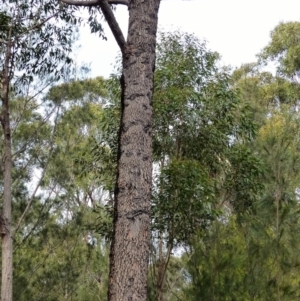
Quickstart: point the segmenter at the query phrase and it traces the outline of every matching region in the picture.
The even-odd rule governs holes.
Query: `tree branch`
[[[24,32],[23,32],[18,36],[16,37],[18,38],[23,35],[24,35],[29,32],[31,31],[39,28],[43,25],[48,21],[57,15],[59,13],[55,13],[55,14],[50,16],[41,22],[37,24],[34,25],[28,29]]]
[[[119,46],[122,53],[124,55],[126,47],[126,42],[121,29],[116,19],[112,10],[108,1],[109,0],[99,0],[99,5],[106,20],[113,34],[116,41]]]
[[[62,2],[69,5],[80,6],[90,7],[94,6],[98,6],[99,4],[99,0],[86,1],[82,0],[84,1],[68,0],[61,0],[61,2]]]
[[[112,5],[116,5],[121,4],[119,5],[124,5],[128,6],[129,2],[128,0],[109,0],[108,3]]]
[[[58,108],[54,126],[52,138],[50,142],[51,147],[50,148],[48,155],[48,159],[45,165],[41,176],[29,200],[25,209],[22,214],[14,231],[13,238],[15,235],[18,231],[22,222],[35,199],[36,194],[41,185],[47,171],[52,153],[54,148],[54,142],[57,126],[57,122],[59,115],[59,108]]]
[[[96,6],[100,6],[100,7],[105,18],[113,34],[116,41],[119,46],[122,53],[123,54],[125,53],[126,43],[126,42],[121,29],[118,23],[110,6],[112,4],[119,4],[128,5],[129,0],[92,0],[88,1],[78,0],[80,1],[72,0],[61,0],[61,3],[62,2],[69,5],[80,6],[85,6],[89,7]]]
[[[100,4],[101,0],[94,0],[86,1],[82,0],[78,1],[74,0],[61,0],[63,3],[76,6],[83,6],[88,7],[97,6]],[[111,4],[116,5],[121,4],[119,5],[124,5],[128,6],[128,0],[108,0],[108,3]]]

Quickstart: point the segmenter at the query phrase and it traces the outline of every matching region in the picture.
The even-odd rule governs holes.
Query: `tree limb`
[[[111,8],[109,3],[112,3],[107,1],[110,1],[108,0],[101,0],[98,2],[104,16],[113,34],[116,41],[119,46],[122,53],[123,54],[125,53],[126,43],[126,42],[121,29],[117,21]]]
[[[69,5],[82,6],[92,7],[93,6],[100,6],[100,7],[105,18],[113,34],[116,41],[119,46],[122,53],[123,54],[125,53],[126,43],[126,42],[121,29],[118,23],[110,6],[112,4],[119,4],[128,5],[128,0],[93,0],[87,1],[79,0],[81,1],[71,0],[61,0],[61,2],[62,2]]]
[[[62,2],[69,5],[80,6],[90,7],[94,6],[98,6],[99,4],[99,0],[86,1],[82,0],[84,1],[68,0],[61,0],[61,2]]]
[[[84,6],[88,7],[97,6],[100,4],[101,0],[94,0],[86,1],[82,0],[78,1],[74,0],[61,0],[63,3],[76,6]],[[109,5],[110,4],[117,5],[119,4],[128,6],[128,0],[108,0]]]
[[[108,3],[112,5],[116,5],[121,4],[119,5],[124,5],[128,6],[129,2],[128,0],[109,0]]]
[[[55,14],[50,16],[41,22],[37,24],[34,25],[28,29],[24,32],[23,32],[18,36],[16,37],[19,38],[21,36],[26,34],[31,31],[39,28],[43,25],[48,21],[57,15],[59,13],[55,13]]]
[[[41,185],[47,171],[52,153],[54,149],[54,143],[55,135],[57,127],[57,120],[59,116],[59,108],[58,108],[53,131],[52,139],[51,140],[53,141],[50,141],[51,145],[48,155],[48,159],[44,168],[41,176],[29,200],[25,209],[22,214],[14,231],[13,238],[15,235],[18,231],[22,222],[35,199],[36,194]]]

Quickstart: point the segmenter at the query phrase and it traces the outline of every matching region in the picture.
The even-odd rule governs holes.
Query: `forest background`
[[[154,102],[154,172],[152,220],[152,246],[149,267],[148,300],[299,300],[299,225],[299,117],[298,111],[300,88],[297,73],[300,69],[299,50],[300,22],[286,22],[275,26],[270,40],[266,40],[256,60],[235,69],[220,63],[220,56],[195,35],[178,30],[161,32],[158,39]],[[106,300],[108,272],[108,252],[111,235],[111,213],[112,209],[120,94],[117,67],[109,78],[89,77],[88,69],[77,64],[62,72],[60,82],[49,78],[49,89],[38,95],[33,94],[39,84],[37,80],[23,84],[26,89],[11,95],[11,118],[13,145],[13,168],[14,300]],[[274,71],[270,73],[265,68],[270,63]]]

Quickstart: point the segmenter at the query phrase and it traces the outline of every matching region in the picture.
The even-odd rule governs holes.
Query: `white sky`
[[[208,45],[211,50],[219,52],[222,57],[222,62],[227,65],[238,66],[243,63],[251,62],[255,60],[255,55],[268,43],[271,30],[282,21],[300,21],[300,0],[192,0],[188,1],[172,0],[162,0],[159,15],[159,29],[164,30],[180,29],[183,31],[193,33],[200,38],[208,41]],[[98,36],[91,34],[88,27],[82,28],[80,41],[81,47],[78,53],[77,58],[78,62],[82,62],[91,63],[92,72],[91,76],[102,76],[107,77],[112,73],[115,60],[118,50],[118,46],[106,25],[105,31],[108,41],[101,40]],[[123,31],[126,36],[128,19],[127,8],[119,5],[116,12],[116,17]]]

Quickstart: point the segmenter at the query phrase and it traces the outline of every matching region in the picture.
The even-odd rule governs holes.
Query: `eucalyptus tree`
[[[12,154],[13,154],[11,186],[12,208],[12,221],[14,222],[11,235],[14,237],[14,253],[30,236],[39,225],[40,221],[45,217],[45,210],[48,206],[48,202],[46,196],[42,201],[37,189],[41,188],[42,175],[33,188],[32,181],[34,177],[34,171],[38,169],[40,170],[47,169],[47,163],[52,146],[53,138],[55,132],[49,122],[49,117],[55,117],[58,108],[51,110],[49,115],[44,115],[38,110],[39,106],[36,100],[23,97],[10,97],[10,117],[12,136]],[[1,178],[0,185],[3,190],[3,171],[1,171]],[[2,139],[0,143],[2,150],[4,143]],[[17,261],[14,257],[14,267]],[[14,271],[14,277],[18,274]],[[11,279],[15,284],[15,278]],[[34,210],[29,210],[29,207]]]
[[[278,65],[279,72],[275,76],[261,69],[257,63],[244,65],[233,73],[232,81],[221,80],[221,74],[211,69],[212,73],[207,75],[197,91],[197,82],[187,80],[193,69],[187,69],[188,53],[194,48],[188,46],[181,62],[181,45],[190,45],[174,41],[166,34],[165,41],[168,50],[165,56],[166,65],[157,64],[157,78],[163,79],[155,83],[154,103],[158,118],[154,122],[154,154],[162,168],[155,184],[153,213],[158,236],[156,260],[157,294],[155,299],[161,300],[167,296],[169,274],[161,272],[167,265],[172,243],[184,242],[191,253],[185,273],[188,281],[185,300],[295,300],[299,298],[297,279],[299,259],[299,208],[298,199],[299,165],[298,145],[299,141],[299,120],[298,115],[299,85],[295,76],[297,67],[297,48],[297,25],[293,23],[279,25],[273,34],[274,38],[264,50],[265,59],[273,59]],[[162,236],[167,240],[162,248],[158,246]],[[197,70],[197,62],[189,63]],[[279,43],[280,49],[270,49]],[[190,78],[198,80],[197,75]],[[158,63],[161,57],[158,53]]]
[[[262,51],[259,55],[260,61],[265,64],[271,61],[276,63],[277,70],[280,75],[285,77],[293,78],[294,80],[299,82],[299,72],[300,68],[299,51],[299,42],[300,22],[296,21],[294,22],[282,22],[275,27],[270,34],[271,40],[265,48]]]
[[[105,191],[107,186],[111,187],[109,163],[105,158],[110,156],[108,148],[102,143],[103,139],[102,129],[98,124],[104,113],[103,106],[107,100],[107,93],[106,82],[102,77],[93,79],[77,80],[51,87],[44,99],[44,109],[52,110],[59,107],[58,114],[42,127],[31,117],[31,126],[39,129],[35,136],[36,140],[32,141],[32,149],[27,149],[26,156],[37,159],[38,163],[30,164],[31,172],[39,168],[44,175],[41,182],[39,191],[22,221],[19,228],[14,237],[14,262],[17,268],[14,272],[14,298],[18,300],[63,300],[67,298],[80,301],[83,297],[87,300],[95,300],[104,299],[107,292],[108,272],[108,245],[99,229],[103,229],[106,220],[111,220],[104,207],[110,195]],[[21,116],[18,128],[14,135],[14,141],[15,148],[21,146],[26,139],[31,137],[32,132],[25,116]],[[19,195],[13,189],[13,200],[14,216],[18,221],[28,203],[26,197],[21,194],[20,184],[18,187]],[[96,145],[99,152],[102,146],[101,161],[94,160],[93,151]],[[29,179],[20,173],[20,182],[28,185]],[[27,114],[35,116],[37,109],[29,108]],[[13,173],[18,173],[19,169],[14,166]],[[12,109],[13,117],[18,114]],[[40,143],[39,139],[43,139],[44,143]],[[49,144],[52,152],[48,152]],[[16,118],[12,118],[13,124]]]
[[[34,82],[36,83],[43,78],[49,78],[49,73],[57,79],[61,75],[62,67],[71,62],[69,55],[73,38],[73,27],[77,20],[73,15],[74,11],[69,9],[65,6],[60,5],[55,1],[13,1],[1,1],[0,24],[1,22],[0,37],[1,42],[0,59],[1,99],[2,103],[0,120],[3,130],[3,148],[1,164],[3,175],[3,197],[1,218],[2,248],[2,272],[1,301],[12,301],[12,238],[13,240],[11,213],[12,187],[12,166],[14,158],[12,151],[12,137],[10,115],[10,97],[27,96],[27,100],[36,95],[38,90],[43,90],[47,84],[42,79],[43,85],[28,86]],[[70,21],[69,25],[64,25],[66,20]]]
[[[169,300],[177,290],[178,283],[186,284],[183,276],[185,269],[181,265],[177,270],[174,266],[176,259],[172,255],[177,246],[189,246],[199,229],[208,225],[220,215],[224,203],[237,206],[242,203],[236,194],[229,202],[225,197],[225,191],[232,191],[237,187],[242,191],[248,183],[238,182],[239,177],[254,166],[257,162],[247,153],[248,149],[241,144],[252,139],[254,130],[251,115],[246,107],[240,101],[238,96],[232,89],[230,77],[217,67],[218,54],[208,50],[204,42],[199,41],[195,36],[179,32],[163,33],[158,37],[157,64],[155,75],[153,141],[155,169],[158,173],[154,180],[154,186],[152,198],[152,227],[153,249],[149,269],[149,298],[155,300]],[[117,100],[120,90],[115,84],[116,79],[112,77],[109,92],[110,105],[104,108],[104,114],[100,124],[109,147],[115,152],[117,121],[116,117],[120,114],[120,105]],[[95,156],[101,160],[103,153],[95,151]],[[256,175],[253,171],[252,181]],[[234,140],[239,141],[235,146]]]
[[[168,264],[176,247],[185,246],[192,250],[192,243],[200,229],[205,229],[221,216],[222,208],[227,207],[246,206],[240,198],[234,195],[232,191],[241,192],[244,188],[238,181],[243,172],[248,172],[255,164],[250,155],[245,143],[251,140],[254,134],[254,126],[252,120],[252,115],[248,107],[243,104],[232,86],[232,81],[229,75],[218,66],[219,55],[207,49],[205,42],[201,42],[194,35],[178,32],[164,33],[159,37],[155,77],[154,110],[155,114],[153,131],[154,149],[154,157],[158,165],[158,175],[155,180],[153,199],[153,238],[158,250],[152,260],[155,264],[157,300],[163,300],[167,295],[167,277]],[[227,196],[232,193],[231,199]]]
[[[288,22],[279,24],[271,33],[271,40],[260,54],[258,63],[244,65],[234,72],[235,84],[238,88],[244,101],[248,103],[255,116],[259,129],[257,137],[250,146],[264,165],[264,172],[260,177],[264,187],[260,195],[253,204],[252,210],[244,213],[240,223],[240,228],[244,233],[247,244],[247,275],[246,279],[250,300],[289,300],[299,298],[297,286],[292,279],[298,268],[299,256],[298,234],[299,220],[298,188],[299,178],[299,160],[298,147],[299,124],[298,111],[300,92],[297,74],[299,67],[297,62],[299,26],[299,22]],[[276,76],[266,71],[261,67],[270,62],[275,63],[277,70]]]
[[[194,250],[188,263],[187,270],[190,280],[186,293],[186,300],[209,299],[214,300],[295,300],[299,298],[298,282],[299,246],[299,205],[298,201],[299,167],[298,140],[299,134],[299,119],[297,109],[297,85],[285,76],[274,75],[260,70],[256,64],[248,64],[235,71],[233,77],[243,103],[247,105],[258,127],[257,134],[242,146],[239,141],[227,158],[230,167],[225,177],[223,201],[228,209],[205,228],[199,230],[189,246]]]
[[[88,1],[62,0],[62,2],[73,5],[99,7],[109,25],[122,53],[122,75],[121,79],[122,93],[122,110],[119,134],[119,145],[117,171],[117,179],[115,193],[114,227],[110,259],[110,278],[108,296],[108,300],[146,300],[147,294],[147,279],[148,257],[150,242],[150,224],[152,173],[152,101],[157,23],[160,0],[146,1],[140,0],[118,1],[96,0]],[[128,6],[129,14],[129,20],[128,33],[126,41],[113,13],[110,4],[123,4]]]

